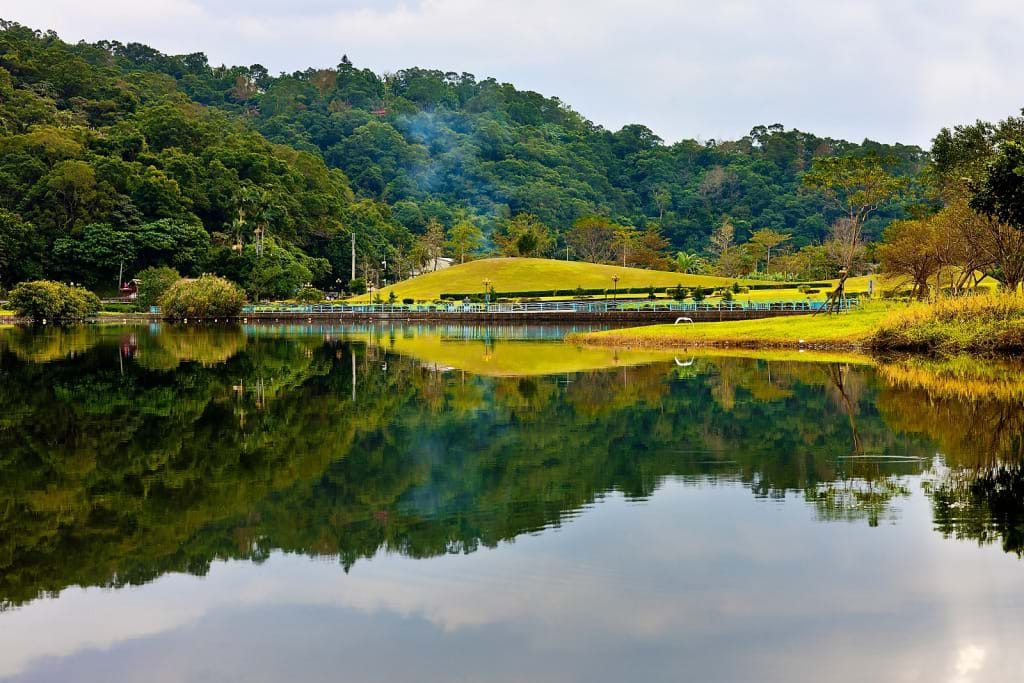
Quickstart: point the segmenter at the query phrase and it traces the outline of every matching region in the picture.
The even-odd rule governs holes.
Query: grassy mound
[[[697,286],[708,288],[730,286],[735,280],[728,278],[650,270],[592,263],[533,258],[493,258],[474,261],[403,281],[378,290],[385,301],[393,290],[398,299],[435,300],[443,293],[460,292],[483,292],[485,279],[489,280],[496,293],[511,291],[535,291],[574,288],[591,289],[595,288],[620,289],[646,287],[672,287],[679,285],[690,288]],[[354,301],[368,301],[370,296],[360,296]],[[612,277],[618,275],[618,285],[613,285]]]
[[[1024,297],[1013,292],[944,299],[928,304],[919,304],[895,311],[882,321],[870,340],[870,347],[879,350],[927,351],[944,353],[965,352],[1003,352],[1024,350]]]

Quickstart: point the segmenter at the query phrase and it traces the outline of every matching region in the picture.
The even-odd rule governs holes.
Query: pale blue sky
[[[214,63],[262,63],[273,72],[336,64],[344,52],[358,65],[384,71],[413,65],[486,75],[560,98],[594,121],[613,129],[634,121],[647,124],[669,142],[682,138],[736,138],[757,124],[774,123],[858,141],[866,137],[927,145],[940,126],[1015,115],[1024,104],[1024,8],[1018,0],[866,0],[859,2],[808,0],[675,0],[587,1],[525,0],[492,3],[479,0],[364,1],[358,0],[93,0],[6,0],[0,15],[39,28],[53,28],[66,39],[141,41],[170,53],[205,51]]]

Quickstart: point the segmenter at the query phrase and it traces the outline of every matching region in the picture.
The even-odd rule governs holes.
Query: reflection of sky
[[[945,540],[932,530],[929,503],[919,491],[902,505],[901,523],[872,529],[865,523],[814,523],[811,509],[793,499],[781,503],[758,500],[740,485],[687,487],[671,481],[643,505],[611,495],[563,527],[521,537],[496,549],[419,561],[389,554],[356,565],[347,576],[335,562],[278,554],[262,565],[240,562],[216,563],[207,577],[166,576],[147,586],[116,591],[75,589],[0,616],[0,676],[21,673],[14,680],[138,681],[219,680],[270,681],[628,680],[943,681],[1017,681],[1024,675],[1021,562],[996,548]]]

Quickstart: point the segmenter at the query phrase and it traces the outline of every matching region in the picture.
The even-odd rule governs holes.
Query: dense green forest
[[[612,132],[594,124],[561,101],[473,75],[411,68],[384,75],[356,67],[346,56],[336,66],[273,76],[263,66],[211,66],[204,54],[167,55],[133,42],[66,43],[56,36],[4,21],[0,26],[0,285],[43,276],[104,288],[115,286],[123,262],[126,276],[152,265],[171,265],[184,274],[217,272],[269,295],[288,295],[306,281],[331,290],[349,277],[350,236],[355,232],[360,274],[370,275],[382,261],[401,264],[432,224],[448,229],[467,220],[482,229],[488,248],[516,215],[531,214],[554,231],[553,249],[563,244],[567,230],[578,219],[598,215],[642,230],[657,228],[673,249],[703,250],[712,231],[728,217],[739,239],[765,227],[792,235],[792,248],[822,241],[840,212],[818,191],[802,186],[801,177],[816,156],[878,154],[897,176],[916,176],[928,159],[920,147],[834,140],[776,125],[757,126],[741,140],[665,143],[642,124]],[[873,214],[864,231],[874,237],[894,218],[906,217],[904,205],[893,199]]]

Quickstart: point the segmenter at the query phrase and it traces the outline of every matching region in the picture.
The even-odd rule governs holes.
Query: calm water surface
[[[244,328],[88,327],[40,332],[0,328],[0,679],[20,681],[945,681],[953,683],[1024,681],[1024,409],[1024,375],[1019,364],[800,355],[750,358],[582,349],[561,343],[558,328],[282,327]]]

